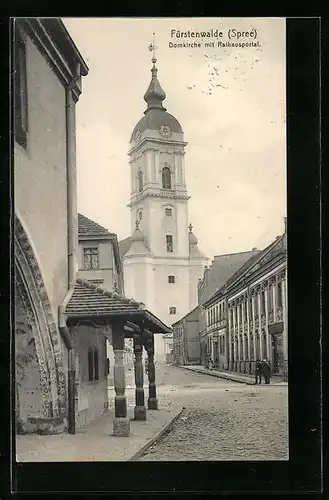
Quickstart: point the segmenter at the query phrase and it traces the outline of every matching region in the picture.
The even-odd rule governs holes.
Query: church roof
[[[111,236],[117,236],[113,233],[110,233],[107,229],[85,216],[79,213],[78,216],[78,232],[79,236],[98,236],[102,237]]]
[[[161,125],[165,125],[170,126],[171,132],[183,134],[182,128],[180,124],[176,118],[164,110],[158,109],[150,109],[145,116],[141,118],[135,127],[131,136],[131,141],[132,141],[137,131],[137,130],[142,133],[147,129],[156,130],[160,129]]]
[[[282,253],[286,251],[286,234],[284,233],[283,235],[279,236],[273,241],[264,249],[257,254],[253,256],[240,267],[231,277],[227,282],[227,286],[233,284],[240,277],[249,270],[255,266],[259,262],[265,261],[265,256],[270,255],[271,257],[278,253],[282,252]]]
[[[167,333],[172,330],[158,318],[146,309],[144,304],[114,292],[109,291],[97,285],[81,279],[77,279],[73,292],[67,303],[64,311],[68,318],[87,318],[106,317],[110,318],[123,317],[129,317],[131,322],[136,324],[143,319],[145,322],[145,327],[154,333]]]
[[[236,272],[249,260],[254,257],[256,258],[260,252],[259,250],[255,249],[250,251],[228,254],[214,256],[214,260],[209,268],[205,270],[204,278],[202,281],[206,288],[205,292],[204,301],[205,302],[211,298],[233,275]]]
[[[145,116],[140,119],[133,131],[131,136],[130,143],[133,139],[138,130],[141,133],[148,129],[153,130],[157,130],[165,125],[170,127],[171,132],[182,134],[183,132],[182,128],[177,119],[166,111],[166,108],[163,107],[162,102],[167,96],[161,87],[157,77],[157,69],[155,65],[156,60],[153,56],[152,63],[153,61],[153,66],[151,70],[152,76],[149,86],[144,96],[144,100],[147,102],[148,106],[144,114]]]
[[[122,260],[122,258],[128,251],[131,246],[131,242],[132,240],[131,236],[128,237],[120,241],[119,242],[119,249],[120,257]]]

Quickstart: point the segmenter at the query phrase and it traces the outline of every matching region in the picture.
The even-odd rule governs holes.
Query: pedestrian
[[[262,364],[260,360],[258,359],[256,360],[255,373],[255,384],[261,384],[262,380]]]
[[[264,376],[265,384],[269,384],[270,382],[270,376],[271,374],[270,365],[266,358],[264,358],[262,362],[262,372]]]

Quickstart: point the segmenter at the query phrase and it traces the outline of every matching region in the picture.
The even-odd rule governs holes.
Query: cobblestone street
[[[226,460],[288,460],[288,386],[252,386],[225,380],[171,366],[157,365],[156,372],[159,406],[163,407],[172,405],[185,407],[183,414],[170,431],[149,449],[140,459],[144,461]]]

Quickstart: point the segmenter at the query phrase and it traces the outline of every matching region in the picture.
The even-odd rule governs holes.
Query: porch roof
[[[95,320],[108,318],[113,320],[120,319],[151,331],[153,333],[170,333],[171,329],[158,318],[149,311],[145,309],[145,305],[141,302],[123,296],[105,289],[97,285],[81,279],[77,279],[73,292],[66,305],[65,310],[66,316],[70,319],[91,319]]]

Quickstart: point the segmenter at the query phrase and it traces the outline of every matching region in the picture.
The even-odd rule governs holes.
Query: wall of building
[[[57,318],[57,307],[63,299],[67,291],[68,276],[67,223],[66,160],[66,127],[65,104],[65,90],[51,68],[32,41],[28,38],[26,44],[27,67],[28,107],[28,142],[27,151],[15,142],[14,149],[14,158],[15,180],[14,184],[15,200],[15,208],[23,223],[28,229],[29,237],[33,244],[53,310],[54,318]],[[39,216],[46,213],[44,217]]]
[[[272,371],[286,376],[288,358],[287,345],[287,331],[286,312],[287,308],[286,297],[286,262],[281,262],[270,269],[266,268],[259,273],[255,273],[255,278],[251,277],[248,288],[242,286],[235,291],[234,295],[228,296],[229,314],[229,348],[230,368],[236,371],[243,372],[250,369],[248,362],[266,358],[271,362]],[[279,286],[281,290],[281,298],[279,304],[278,297]],[[277,331],[272,334],[272,329]]]
[[[96,280],[103,279],[103,287],[112,292],[113,288],[113,284],[116,277],[116,269],[114,260],[113,247],[111,241],[107,240],[104,241],[91,239],[87,241],[79,241],[78,254],[78,264],[79,266],[78,277],[87,280]],[[99,269],[92,269],[84,270],[84,248],[94,248],[98,248]]]
[[[194,364],[198,364],[200,361],[200,350],[199,327],[199,323],[197,319],[192,320],[186,320],[186,333],[187,355],[187,359],[188,363]]]
[[[106,359],[107,355],[106,340],[101,330],[91,324],[81,324],[71,329],[75,344],[76,366],[77,395],[76,410],[76,427],[79,428],[96,418],[104,414],[108,407],[108,389],[106,367]],[[88,351],[89,347],[96,347],[98,351],[99,381],[89,381],[89,374]]]

